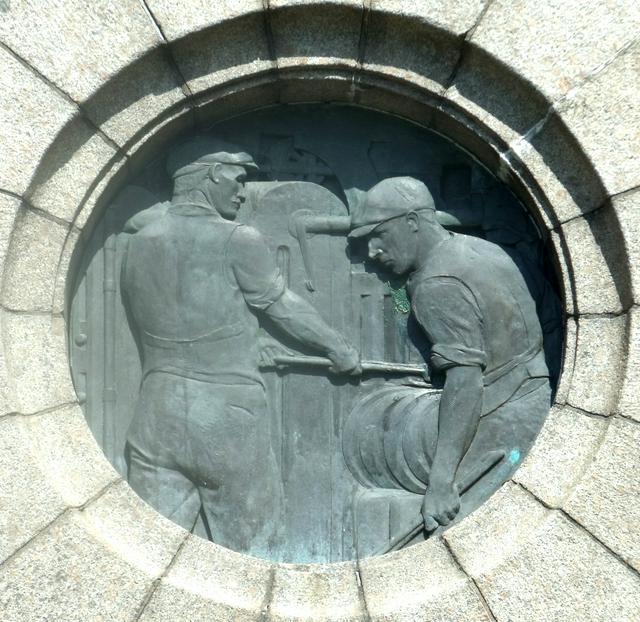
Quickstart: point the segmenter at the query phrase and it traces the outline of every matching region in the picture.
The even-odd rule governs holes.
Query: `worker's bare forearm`
[[[437,445],[431,471],[430,488],[447,488],[453,485],[459,465],[467,451],[476,432],[481,412],[483,391],[482,373],[480,367],[454,367],[447,371],[446,380],[440,403]]]
[[[321,352],[328,354],[344,347],[344,340],[341,335],[329,326],[322,318],[314,307],[302,298],[288,289],[280,298],[266,309],[266,313],[275,324],[289,335],[301,343]]]

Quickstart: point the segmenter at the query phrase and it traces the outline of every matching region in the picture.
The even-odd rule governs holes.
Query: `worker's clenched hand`
[[[450,485],[434,487],[430,487],[427,491],[424,498],[422,508],[422,513],[424,520],[425,530],[430,533],[440,526],[446,526],[453,520],[460,510],[460,496],[455,485]]]
[[[332,361],[332,365],[328,370],[335,374],[343,374],[358,375],[362,373],[359,354],[357,350],[346,341],[337,348],[328,353],[328,357]]]

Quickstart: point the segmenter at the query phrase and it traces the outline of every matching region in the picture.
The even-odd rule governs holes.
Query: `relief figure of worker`
[[[543,347],[542,333],[534,301],[516,264],[501,247],[482,239],[448,231],[438,223],[432,195],[423,183],[410,177],[384,179],[367,193],[360,207],[352,216],[351,238],[365,238],[369,257],[391,273],[407,277],[406,287],[413,317],[429,343],[429,365],[432,377],[441,379],[442,392],[436,405],[435,438],[424,442],[435,444],[421,510],[426,533],[448,524],[459,514],[461,501],[460,477],[475,483],[470,476],[488,454],[504,456],[506,477],[528,447],[516,446],[519,438],[531,443],[549,409],[551,391]],[[492,485],[487,485],[485,497],[497,487],[495,477]]]
[[[359,373],[359,356],[355,349],[325,322],[311,305],[287,288],[264,238],[255,228],[233,222],[244,199],[244,181],[248,170],[257,167],[251,157],[237,148],[201,137],[175,147],[168,157],[167,168],[175,186],[171,203],[142,217],[129,242],[121,274],[122,292],[141,350],[143,377],[131,427],[127,433],[128,479],[132,488],[158,511],[191,531],[200,519],[212,541],[238,551],[272,558],[277,547],[282,487],[270,439],[265,390],[259,369],[258,316],[265,313],[280,329],[300,343],[330,357],[335,373]]]

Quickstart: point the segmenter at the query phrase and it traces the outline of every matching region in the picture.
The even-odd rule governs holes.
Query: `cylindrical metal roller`
[[[437,438],[439,391],[418,387],[398,385],[388,385],[372,391],[356,403],[346,421],[343,433],[343,452],[347,465],[358,482],[366,487],[401,489],[424,494],[429,477],[429,473]]]

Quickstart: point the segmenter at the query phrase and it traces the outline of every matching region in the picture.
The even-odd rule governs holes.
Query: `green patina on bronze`
[[[390,290],[393,302],[393,307],[394,311],[400,314],[408,314],[410,310],[410,302],[407,295],[406,290],[404,286],[397,288],[397,289],[392,286],[390,282],[386,282]]]

